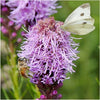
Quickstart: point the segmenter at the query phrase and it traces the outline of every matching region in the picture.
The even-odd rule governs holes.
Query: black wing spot
[[[81,13],[80,16],[84,16],[84,13]]]
[[[83,24],[87,24],[87,22],[83,22]]]
[[[87,3],[80,6],[80,7],[84,9],[85,8],[89,7],[89,3]]]

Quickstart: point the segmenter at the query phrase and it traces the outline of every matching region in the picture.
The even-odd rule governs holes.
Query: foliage
[[[67,18],[67,17],[73,10],[79,6],[84,3],[89,2],[91,6],[91,14],[95,20],[95,25],[96,29],[94,31],[87,35],[83,36],[80,37],[83,39],[79,40],[76,40],[76,42],[80,42],[80,44],[79,51],[80,51],[79,55],[80,59],[75,62],[77,66],[74,70],[77,71],[71,75],[72,74],[67,74],[71,77],[69,80],[65,80],[64,83],[63,87],[59,90],[59,93],[62,93],[63,96],[62,99],[98,99],[99,97],[99,77],[98,79],[99,74],[98,69],[99,71],[99,66],[98,68],[99,63],[98,58],[99,60],[99,55],[98,57],[99,51],[99,11],[99,1],[61,1],[57,2],[63,7],[60,9],[58,9],[58,13],[57,13],[51,16],[54,16],[56,20],[63,21]],[[7,64],[12,67],[10,67],[9,73],[13,86],[12,84],[11,88],[6,88],[6,89],[2,87],[1,92],[1,98],[4,99],[8,99],[8,100],[12,98],[19,99],[34,99],[39,98],[40,94],[38,88],[34,85],[27,79],[20,77],[17,68],[17,58],[16,53],[15,51],[19,50],[19,45],[16,49],[15,47],[14,53],[11,53],[11,52],[7,55],[2,54],[1,59],[1,71],[5,64]],[[8,40],[1,34],[1,39],[5,40],[8,44]],[[22,38],[19,31],[17,34]],[[75,34],[75,37],[79,37],[81,36],[76,36]],[[5,81],[7,81],[6,79]]]

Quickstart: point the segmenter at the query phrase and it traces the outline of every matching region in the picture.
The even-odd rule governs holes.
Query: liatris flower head
[[[76,65],[72,62],[79,58],[77,55],[78,51],[77,50],[79,44],[75,43],[72,38],[70,33],[66,31],[64,31],[60,28],[63,23],[64,22],[55,21],[53,17],[49,17],[51,18],[46,18],[42,20],[39,20],[37,24],[25,35],[26,39],[25,37],[26,42],[25,40],[20,48],[23,50],[19,51],[18,56],[24,58],[24,57],[28,59],[29,61],[28,65],[30,68],[31,73],[33,73],[33,75],[31,79],[31,82],[37,84],[42,94],[46,96],[46,98],[54,98],[54,99],[59,97],[60,99],[61,95],[58,95],[56,91],[53,90],[57,90],[60,86],[61,87],[64,80],[64,79],[68,79],[69,77],[66,78],[66,73],[71,72],[69,73],[75,72],[72,67],[73,66],[75,66]]]
[[[17,46],[21,41],[20,37],[19,39],[17,33],[21,27],[21,25],[17,25],[12,21],[8,18],[8,17],[10,13],[10,7],[9,7],[5,4],[9,1],[3,0],[0,2],[1,6],[1,13],[0,22],[1,24],[0,29],[2,33],[2,34],[8,38],[8,41],[10,41],[15,45],[13,46]],[[9,44],[11,43],[9,42],[8,42]]]
[[[38,20],[49,16],[57,12],[56,9],[56,8],[60,8],[60,6],[57,6],[56,2],[58,1],[56,0],[9,0],[7,4],[12,10],[12,12],[10,14],[9,18],[17,24],[21,24],[22,26],[22,24],[26,25],[26,27],[34,25],[37,21]]]

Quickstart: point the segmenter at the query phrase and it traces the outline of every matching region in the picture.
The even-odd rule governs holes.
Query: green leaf
[[[4,94],[6,99],[9,100],[10,100],[8,95],[7,94],[6,90],[2,88],[2,90]]]

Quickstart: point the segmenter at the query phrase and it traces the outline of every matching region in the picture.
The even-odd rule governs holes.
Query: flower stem
[[[13,53],[15,52],[11,53],[10,63],[12,68],[10,71],[10,74],[13,85],[14,96],[16,99],[20,99],[20,91],[18,83],[18,73],[16,69],[16,55]]]
[[[10,50],[11,51],[10,54],[10,58],[9,59],[10,63],[9,63],[11,67],[10,74],[10,76],[12,81],[13,87],[14,97],[17,99],[21,99],[20,92],[20,90],[18,80],[18,72],[16,66],[16,56],[13,44],[11,40],[9,40],[9,44]]]

